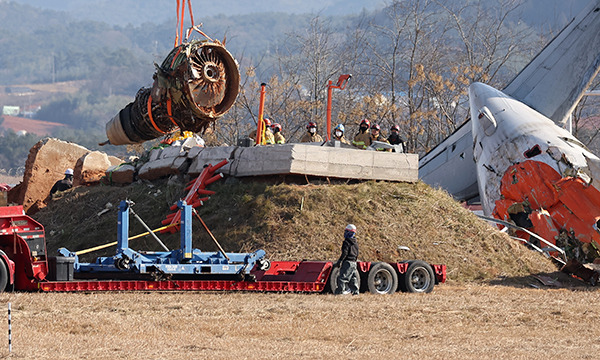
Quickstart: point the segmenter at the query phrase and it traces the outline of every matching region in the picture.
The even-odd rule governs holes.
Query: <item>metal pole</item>
[[[264,107],[266,88],[266,83],[261,83],[260,99],[259,104],[258,122],[257,126],[256,145],[260,145],[265,141],[262,137],[262,133],[264,129],[263,115],[264,111]]]
[[[75,252],[76,255],[81,255],[113,246],[118,244],[118,242],[115,242],[117,241],[105,244],[90,248],[82,250]],[[152,232],[159,232],[163,230],[179,225],[179,223],[174,223],[152,230]],[[149,232],[145,232],[128,238],[128,240],[134,240],[141,237],[149,235]]]
[[[331,136],[331,122],[332,94],[332,90],[333,84],[331,80],[330,79],[328,83],[327,94],[327,99],[326,120],[326,130],[327,128],[326,140],[329,141]]]
[[[144,222],[133,210],[132,208],[129,209],[131,213],[142,225],[150,234],[166,251],[170,251],[169,248],[164,245],[164,244]]]
[[[201,223],[213,241],[227,260],[230,261],[230,259],[227,255],[224,250],[214,236],[205,223],[201,218],[195,209],[192,208],[192,211]]]
[[[12,334],[11,315],[11,304],[12,303],[8,302],[8,339],[9,353],[13,352],[12,351]]]

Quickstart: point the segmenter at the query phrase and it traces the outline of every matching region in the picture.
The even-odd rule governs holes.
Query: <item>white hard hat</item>
[[[67,169],[66,170],[64,174],[67,175],[72,175],[74,174],[73,169],[69,168]]]
[[[356,226],[352,224],[348,224],[345,229],[345,231],[356,232]]]

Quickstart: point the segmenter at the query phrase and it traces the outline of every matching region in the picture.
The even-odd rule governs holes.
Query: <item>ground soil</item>
[[[17,293],[0,295],[0,304],[11,302],[13,351],[10,357],[32,359],[183,359],[199,358],[222,359],[324,359],[333,357],[359,359],[389,358],[436,359],[594,359],[600,351],[598,324],[600,316],[593,308],[600,300],[600,292],[594,288],[535,288],[528,286],[473,284],[454,284],[439,285],[432,294],[412,294],[341,296],[318,294],[220,293],[216,292],[200,293]],[[6,340],[0,348],[0,356],[9,357]],[[6,320],[0,328],[6,329]]]

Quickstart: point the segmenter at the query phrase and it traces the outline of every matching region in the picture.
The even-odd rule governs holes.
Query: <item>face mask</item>
[[[338,138],[342,136],[343,134],[342,132],[338,130],[338,131],[335,132],[336,137],[338,137]]]
[[[369,127],[361,126],[360,128],[361,132],[365,132],[368,128]]]
[[[312,127],[310,129],[309,127],[309,131],[312,135],[313,134],[316,132],[316,128]]]

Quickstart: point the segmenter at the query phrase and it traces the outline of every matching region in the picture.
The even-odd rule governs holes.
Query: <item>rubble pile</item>
[[[107,169],[106,177],[113,183],[123,184],[132,182],[137,179],[150,180],[176,175],[198,176],[206,164],[216,164],[227,158],[228,164],[218,171],[233,177],[285,175],[295,175],[324,177],[328,178],[414,182],[418,181],[418,155],[413,154],[367,151],[314,144],[287,144],[271,146],[248,147],[236,146],[207,147],[195,146],[195,143],[186,141],[183,145],[152,149],[136,161],[128,166],[118,165]]]
[[[73,186],[96,184],[100,182],[112,185],[126,185],[140,180],[149,181],[167,177],[188,175],[192,177],[199,175],[207,164],[215,165],[225,159],[229,162],[219,170],[223,174],[235,177],[286,175],[295,175],[343,179],[384,180],[404,182],[416,182],[418,178],[418,156],[413,154],[367,151],[314,144],[287,144],[272,146],[249,147],[237,146],[204,147],[194,138],[189,138],[177,145],[159,147],[148,150],[138,158],[128,162],[98,151],[91,151],[79,145],[51,138],[47,138],[37,143],[30,151],[27,161],[23,182],[9,192],[9,202],[23,205],[28,214],[33,214],[45,206],[51,198],[50,191],[55,182],[63,178],[65,169],[74,169]]]

